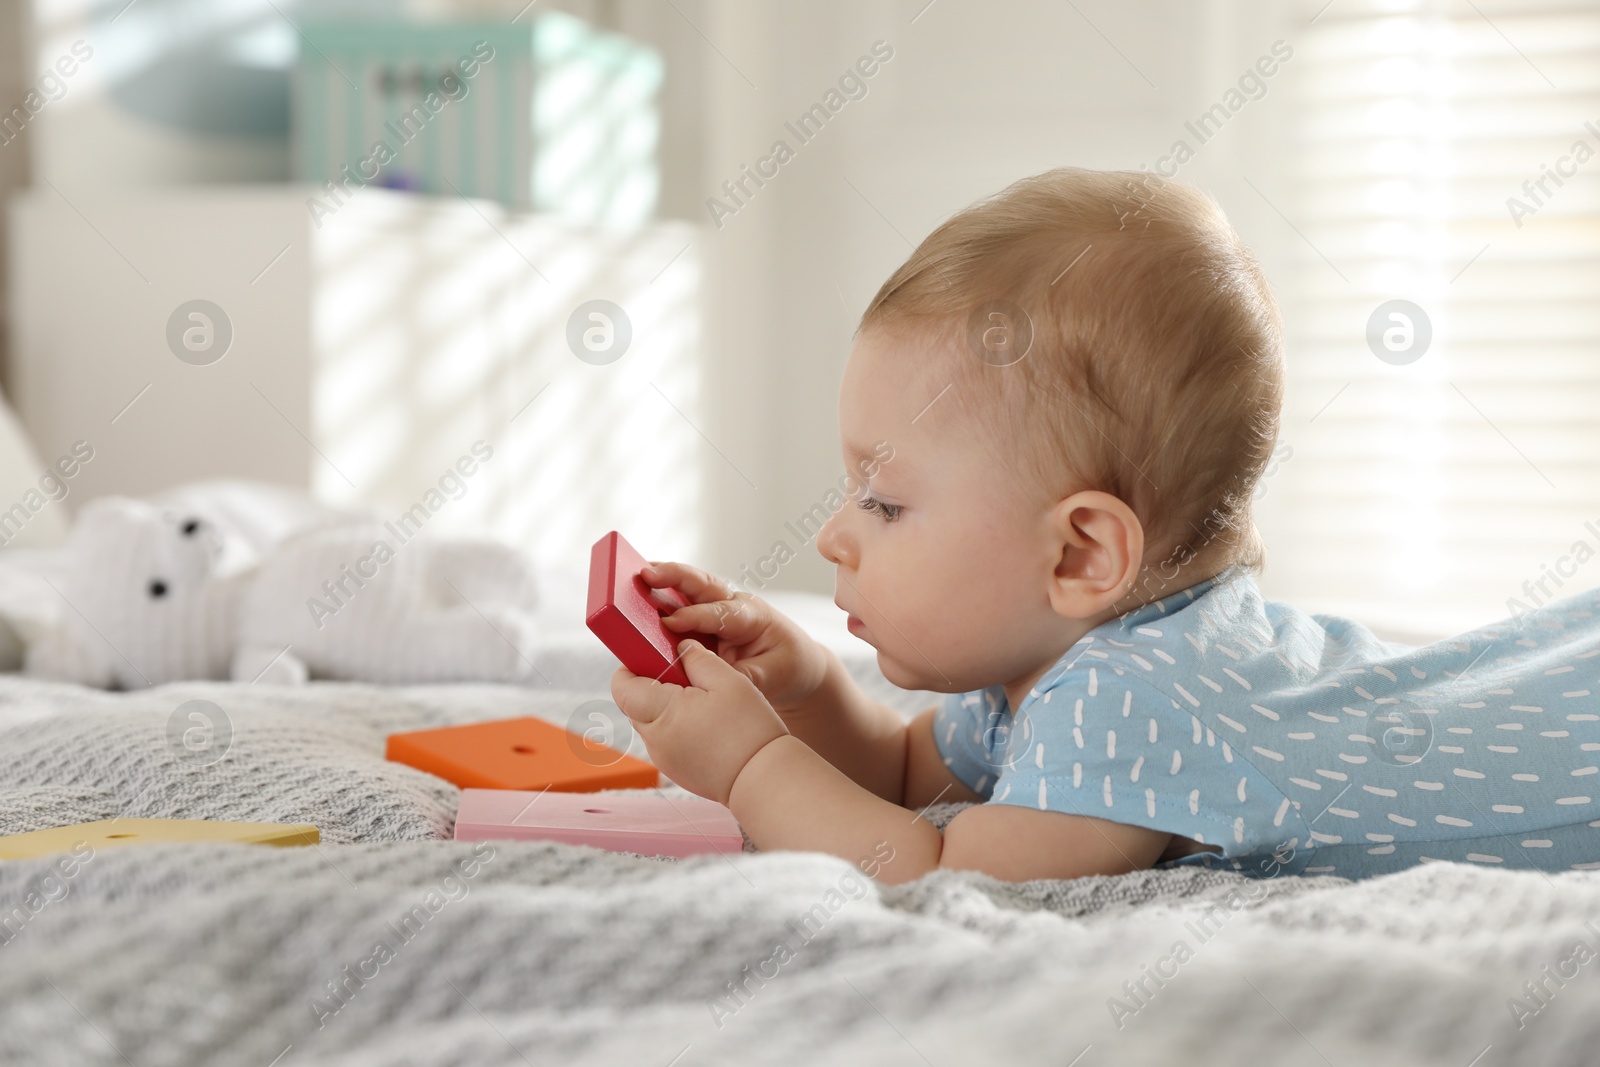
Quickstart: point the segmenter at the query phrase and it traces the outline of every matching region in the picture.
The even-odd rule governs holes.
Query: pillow
[[[70,492],[70,480],[59,477],[56,468],[46,469],[9,403],[0,396],[0,546],[20,548],[48,548],[58,546],[65,538],[69,524],[67,515],[58,503]],[[74,473],[83,456],[65,457]]]

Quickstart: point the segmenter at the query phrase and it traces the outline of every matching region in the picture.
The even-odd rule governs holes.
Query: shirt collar
[[[1164,617],[1180,610],[1221,584],[1236,580],[1247,572],[1241,565],[1231,564],[1213,576],[1155,601],[1148,602],[1094,628],[1067,649],[1030,689],[1030,693],[1024,696],[1021,707],[1010,709],[1014,714],[1030,705],[1034,693],[1042,694],[1054,685],[1077,661],[1098,637],[1107,636],[1107,632],[1126,632],[1133,627]],[[997,706],[1005,703],[1006,699],[1003,685],[987,687]]]

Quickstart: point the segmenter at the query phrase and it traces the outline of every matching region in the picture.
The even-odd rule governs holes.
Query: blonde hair
[[[1261,269],[1209,195],[1141,172],[1062,168],[1024,179],[962,211],[936,228],[882,286],[863,314],[857,333],[880,328],[910,329],[935,338],[957,354],[953,400],[980,414],[999,444],[1017,448],[1019,485],[1055,500],[1080,489],[1100,489],[1125,501],[1140,519],[1147,537],[1145,561],[1263,567],[1265,553],[1251,516],[1252,493],[1274,450],[1283,389],[1282,322]],[[1002,361],[983,349],[989,321],[1004,323],[1016,348]],[[1023,331],[1031,331],[1031,347],[1019,358]]]

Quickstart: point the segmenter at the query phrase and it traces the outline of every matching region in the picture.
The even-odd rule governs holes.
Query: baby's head
[[[832,518],[818,537],[818,548],[838,569],[837,600],[852,616],[852,630],[875,646],[886,677],[903,687],[961,692],[1021,678],[1048,664],[1093,626],[1236,565],[1259,570],[1264,553],[1250,514],[1253,491],[1274,449],[1283,384],[1281,323],[1263,274],[1213,201],[1198,191],[1141,173],[1059,169],[1018,182],[942,223],[883,285],[863,315],[844,375],[839,415],[846,463],[867,478],[867,492]]]

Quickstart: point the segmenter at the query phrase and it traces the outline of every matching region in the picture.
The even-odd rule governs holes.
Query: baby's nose
[[[835,512],[820,529],[816,538],[816,546],[820,554],[828,561],[836,566],[844,566],[848,550],[848,542],[841,530],[840,512]]]

